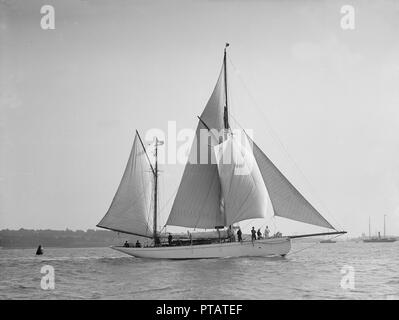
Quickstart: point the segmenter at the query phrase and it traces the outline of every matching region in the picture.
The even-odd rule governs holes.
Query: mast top
[[[224,116],[223,115],[224,123],[224,127],[226,130],[230,128],[229,124],[228,109],[228,95],[227,76],[227,63],[226,58],[227,54],[226,50],[228,46],[229,48],[229,43],[226,42],[224,50],[223,66],[224,74],[224,87],[225,97]]]

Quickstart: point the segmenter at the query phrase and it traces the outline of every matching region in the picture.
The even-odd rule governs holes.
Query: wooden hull
[[[216,258],[239,257],[257,257],[280,256],[284,256],[291,250],[291,240],[285,236],[281,238],[273,238],[253,241],[208,244],[204,245],[181,246],[159,247],[147,247],[141,248],[112,246],[113,249],[132,256],[141,258],[162,259],[199,259]]]

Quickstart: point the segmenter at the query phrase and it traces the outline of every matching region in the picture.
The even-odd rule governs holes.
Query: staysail
[[[153,219],[151,210],[152,208],[151,204],[153,192],[153,185],[154,171],[150,163],[143,144],[137,131],[134,142],[124,174],[110,207],[106,214],[97,226],[115,231],[133,234],[148,237],[153,237],[153,229],[152,227]]]
[[[288,180],[255,143],[253,141],[253,153],[259,168],[268,192],[273,208],[275,215],[297,221],[306,223],[331,229],[335,229],[304,197]]]
[[[216,226],[224,226],[224,216],[220,208],[220,195],[221,189],[217,165],[214,156],[213,146],[219,143],[218,138],[208,133],[208,130],[214,130],[218,132],[223,129],[224,125],[223,116],[223,111],[225,104],[225,96],[223,95],[224,81],[224,65],[213,92],[201,116],[196,130],[196,134],[190,152],[188,162],[185,167],[181,181],[170,214],[166,223],[168,225],[180,226],[192,228],[199,228],[212,229]]]
[[[225,225],[231,225],[236,222],[242,221],[247,219],[264,218],[266,214],[268,199],[267,191],[260,172],[245,134],[237,135],[238,131],[223,142],[215,147],[216,156],[218,163],[219,176],[221,183],[222,197],[224,204]]]

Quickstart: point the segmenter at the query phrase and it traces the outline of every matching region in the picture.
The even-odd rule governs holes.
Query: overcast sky
[[[387,214],[387,229],[390,234],[399,233],[399,2],[391,1],[110,1],[16,1],[0,0],[0,228],[26,228],[81,229],[94,228],[108,209],[125,167],[136,128],[144,135],[151,127],[166,130],[168,121],[175,121],[178,129],[193,128],[213,89],[221,66],[224,42],[230,42],[229,56],[233,65],[229,65],[231,113],[246,128],[253,129],[255,140],[292,182],[300,189],[328,220],[355,236],[368,231],[368,220],[371,216],[373,233],[383,229],[383,215]],[[181,165],[164,165],[160,186],[162,221],[166,218],[183,169]],[[279,218],[270,218],[268,223],[285,234],[306,231],[308,227]],[[55,7],[55,30],[42,30],[40,8],[44,3]],[[355,7],[355,30],[342,30],[340,9],[346,3]]]

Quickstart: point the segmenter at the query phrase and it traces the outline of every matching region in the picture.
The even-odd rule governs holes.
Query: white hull
[[[291,250],[291,240],[285,236],[281,238],[273,238],[253,241],[220,243],[202,245],[182,246],[158,247],[146,247],[142,248],[113,246],[111,248],[121,252],[135,257],[157,259],[197,259],[216,258],[239,257],[257,257],[280,256],[284,256]]]

